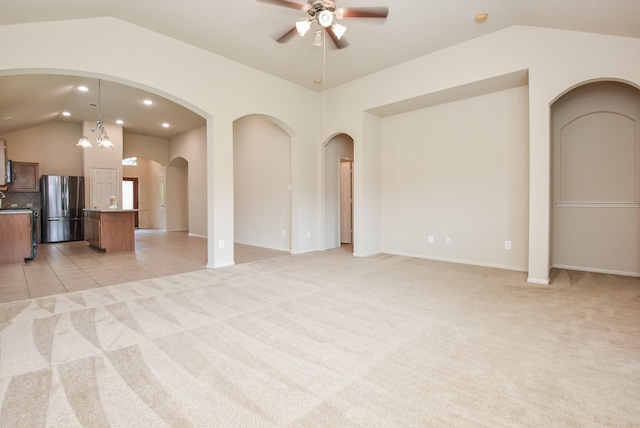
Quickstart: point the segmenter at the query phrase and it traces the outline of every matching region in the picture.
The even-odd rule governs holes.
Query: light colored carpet
[[[523,273],[385,255],[359,259],[337,250],[278,258],[30,300],[0,304],[0,425],[4,427],[142,426],[319,427],[531,426],[606,427],[640,426],[640,279],[555,270],[552,286],[543,287],[527,284]]]

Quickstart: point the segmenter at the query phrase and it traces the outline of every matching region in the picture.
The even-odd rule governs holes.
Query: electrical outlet
[[[224,240],[219,240],[219,247],[220,249],[224,248]]]
[[[507,250],[511,250],[512,248],[512,246],[511,241],[505,241],[505,249]]]
[[[428,242],[430,243],[434,243],[434,237],[433,235],[429,235],[428,238]]]
[[[282,232],[282,236],[285,237],[287,236],[287,232],[286,229],[283,229]]]
[[[446,244],[451,244],[451,237],[446,237]]]
[[[306,232],[306,237],[309,238],[311,237],[311,232],[309,231]]]

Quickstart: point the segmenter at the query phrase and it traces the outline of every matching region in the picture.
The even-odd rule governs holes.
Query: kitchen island
[[[27,259],[32,259],[35,251],[33,228],[33,211],[29,209],[0,209],[0,265],[16,263],[22,263]]]
[[[139,210],[135,209],[131,210],[125,210],[111,209],[107,210],[89,209],[84,209],[84,238],[94,247],[105,250],[106,252],[125,251],[135,251],[135,215]]]

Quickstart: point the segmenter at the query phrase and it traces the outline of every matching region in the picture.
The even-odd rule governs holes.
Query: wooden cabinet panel
[[[6,140],[0,138],[0,187],[3,187],[7,185],[7,157],[6,144]]]
[[[84,211],[84,233],[85,239],[92,245],[108,252],[113,251],[135,251],[135,211]]]
[[[1,213],[0,218],[0,264],[22,263],[25,259],[32,256],[32,222],[31,213]]]
[[[85,213],[84,222],[84,236],[85,240],[95,247],[102,248],[100,232],[101,229],[99,213]]]
[[[19,192],[39,192],[39,163],[16,162],[12,162],[12,166],[15,176],[15,182],[8,186],[8,191]]]

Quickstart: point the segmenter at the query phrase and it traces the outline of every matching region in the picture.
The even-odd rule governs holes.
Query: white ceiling
[[[640,38],[640,2],[636,0],[398,0],[337,0],[337,7],[389,6],[388,19],[344,19],[341,23],[348,28],[345,37],[350,44],[347,48],[337,51],[329,39],[323,48],[311,46],[311,31],[303,38],[297,36],[285,45],[274,41],[292,28],[297,20],[307,17],[304,12],[251,0],[219,0],[215,1],[189,0],[111,0],[107,1],[81,0],[24,0],[0,2],[0,25],[56,20],[111,16],[175,38],[314,90],[321,90],[324,86],[313,83],[314,78],[323,77],[326,87],[332,87],[426,54],[512,25],[528,25]],[[62,109],[83,108],[86,120],[95,120],[95,107],[87,107],[91,96],[98,98],[94,91],[81,98],[66,88],[82,83],[96,86],[96,80],[66,76],[30,76],[16,77],[0,76],[0,135],[28,126],[17,119],[28,105],[31,124],[53,119]],[[167,100],[159,100],[155,110],[142,110],[136,100],[146,95],[142,91],[103,81],[102,115],[106,123],[119,116],[125,119],[125,131],[165,137],[191,128],[194,122],[205,121]],[[168,130],[158,129],[157,123],[164,121],[163,113],[172,118],[172,128]],[[478,13],[489,13],[486,23],[478,24],[474,19]],[[48,102],[26,103],[33,95]]]

